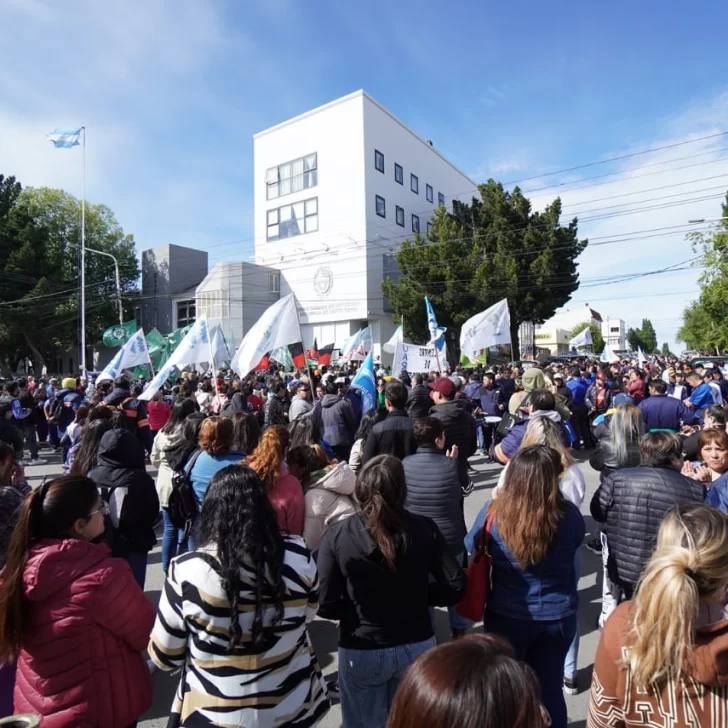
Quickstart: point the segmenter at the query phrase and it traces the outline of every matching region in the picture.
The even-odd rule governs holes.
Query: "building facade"
[[[402,241],[418,232],[426,236],[430,219],[440,203],[451,209],[453,199],[468,200],[477,193],[477,186],[427,141],[418,136],[361,90],[259,133],[254,136],[254,197],[255,263],[280,271],[281,296],[293,291],[298,301],[305,347],[314,342],[339,345],[362,326],[371,326],[375,356],[395,329],[391,308],[381,292],[383,278],[397,276],[394,255]]]
[[[571,349],[569,342],[571,338],[571,332],[578,324],[587,323],[594,325],[601,331],[604,341],[615,351],[626,349],[626,328],[624,320],[615,317],[603,316],[588,305],[572,309],[565,309],[556,313],[553,317],[537,328],[536,335],[537,345],[549,348],[553,355],[562,354],[567,354]]]
[[[626,325],[623,319],[606,316],[602,323],[602,335],[605,342],[614,351],[628,350],[628,345],[626,337]]]

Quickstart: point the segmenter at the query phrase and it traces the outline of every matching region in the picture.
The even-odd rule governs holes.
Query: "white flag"
[[[113,380],[124,370],[129,369],[143,364],[151,364],[143,329],[139,329],[134,335],[130,337],[127,341],[96,379],[97,383],[108,379]]]
[[[641,347],[638,347],[638,366],[642,369],[643,369],[646,363],[646,359],[642,350]]]
[[[212,330],[211,340],[212,354],[214,361],[212,366],[217,366],[222,365],[223,362],[229,362],[231,358],[220,324]]]
[[[603,351],[600,357],[600,361],[604,363],[618,362],[619,358],[614,352],[606,342]]]
[[[481,350],[497,345],[510,343],[510,319],[507,299],[503,299],[486,310],[477,314],[466,321],[461,328],[460,339],[461,352],[473,362]]]
[[[591,332],[589,327],[586,327],[574,337],[570,340],[569,345],[574,347],[587,346],[593,344]]]
[[[302,338],[296,310],[296,302],[293,294],[289,294],[268,308],[244,337],[231,362],[231,367],[239,376],[244,377],[258,364],[264,355],[273,350],[292,343],[301,342]]]
[[[382,346],[383,351],[389,353],[395,353],[398,344],[403,342],[403,328],[401,324],[397,328],[390,339]]]
[[[212,364],[213,357],[211,348],[211,344],[206,316],[203,315],[197,319],[176,349],[139,398],[143,400],[150,400],[163,385],[175,368],[181,369],[186,366],[206,362]]]
[[[357,360],[364,361],[366,355],[372,348],[372,340],[370,327],[366,327],[347,339],[342,345],[340,352],[340,359],[347,361]]]

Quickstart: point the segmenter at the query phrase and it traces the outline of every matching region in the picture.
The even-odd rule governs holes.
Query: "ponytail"
[[[0,587],[0,662],[11,662],[16,656],[24,625],[23,577],[30,548],[39,522],[42,518],[42,487],[27,496],[22,505],[9,545],[6,562],[2,572],[2,583]]]
[[[686,504],[668,513],[660,529],[656,549],[639,582],[630,619],[631,623],[626,642],[627,656],[623,664],[631,671],[634,684],[641,690],[664,686],[664,682],[678,677],[685,663],[693,664],[694,631],[701,598],[712,595],[728,577],[728,517],[717,510],[701,504]]]
[[[68,475],[47,482],[27,496],[21,507],[10,542],[0,585],[0,661],[10,661],[15,657],[23,637],[25,625],[25,601],[23,593],[23,578],[31,548],[42,539],[62,539],[71,537],[73,526],[76,520],[87,518],[96,504],[99,496],[97,487],[93,481],[85,477]]]
[[[407,525],[403,516],[407,491],[404,471],[400,460],[388,455],[382,455],[374,458],[366,463],[361,470],[357,479],[355,493],[368,533],[380,550],[390,570],[395,570],[398,545],[403,551],[407,546]]]

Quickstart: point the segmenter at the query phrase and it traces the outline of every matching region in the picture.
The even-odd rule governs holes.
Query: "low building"
[[[626,337],[626,325],[624,320],[608,316],[603,320],[601,329],[603,338],[606,344],[614,351],[626,350],[629,346]]]

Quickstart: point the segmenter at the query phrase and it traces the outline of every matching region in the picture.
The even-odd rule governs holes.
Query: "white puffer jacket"
[[[336,523],[352,515],[356,512],[353,496],[356,480],[356,476],[347,463],[341,462],[329,466],[312,474],[310,483],[305,493],[304,539],[309,550],[313,552],[317,549],[329,525]]]
[[[151,464],[158,469],[156,483],[156,487],[160,503],[160,507],[165,508],[168,506],[169,497],[172,490],[172,477],[173,473],[167,460],[166,451],[169,447],[173,445],[178,435],[171,436],[159,430],[154,440],[152,451],[150,457]]]

